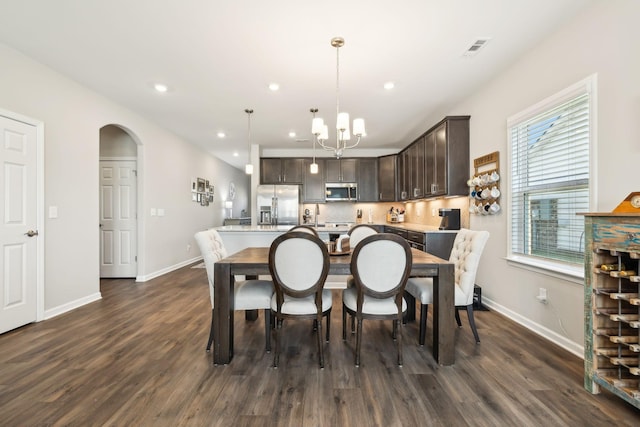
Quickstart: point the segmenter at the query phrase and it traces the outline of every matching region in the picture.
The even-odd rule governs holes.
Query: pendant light
[[[244,109],[245,113],[247,113],[248,119],[248,161],[246,165],[245,166],[245,173],[249,175],[253,174],[253,165],[251,162],[251,115],[254,111],[251,109]]]
[[[315,140],[313,140],[313,160],[311,165],[310,166],[310,173],[313,174],[317,174],[318,172],[318,164],[316,163],[315,150]],[[314,120],[316,115],[314,114],[318,112],[317,108],[313,108],[309,110],[313,115]]]

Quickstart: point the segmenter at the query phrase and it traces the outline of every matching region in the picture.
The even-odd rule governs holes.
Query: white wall
[[[58,218],[45,220],[45,316],[49,317],[99,297],[98,165],[99,159],[99,129],[106,125],[116,124],[128,130],[139,145],[140,210],[139,215],[143,238],[139,245],[139,279],[151,278],[199,256],[193,236],[196,231],[221,224],[225,214],[223,206],[229,182],[233,180],[238,187],[235,206],[247,205],[248,180],[244,172],[234,168],[152,123],[0,43],[0,108],[45,122],[45,211],[50,206],[58,206]],[[193,176],[208,178],[216,188],[215,202],[207,208],[191,202],[190,185]],[[151,217],[149,213],[151,208],[165,208],[166,217]]]
[[[597,3],[525,55],[504,72],[485,85],[473,96],[460,103],[450,114],[471,114],[471,159],[496,151],[500,152],[502,177],[507,178],[507,150],[506,121],[508,117],[592,74],[597,73],[597,121],[594,134],[598,145],[594,155],[598,169],[592,176],[596,186],[596,202],[592,207],[592,211],[609,212],[629,193],[640,189],[637,173],[640,162],[640,29],[636,18],[640,17],[640,2],[633,0],[614,0]],[[489,230],[491,234],[476,281],[483,287],[483,299],[495,309],[509,315],[577,353],[582,352],[584,325],[582,284],[573,282],[512,266],[504,259],[507,252],[507,219],[505,214],[490,216],[471,216],[471,228]],[[548,288],[549,304],[544,306],[535,299],[540,287]],[[506,178],[502,183],[504,189],[509,183]]]

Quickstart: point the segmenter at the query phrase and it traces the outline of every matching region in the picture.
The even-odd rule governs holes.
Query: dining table
[[[234,349],[234,311],[233,302],[235,275],[256,276],[269,274],[269,247],[247,247],[214,263],[214,300],[213,319],[214,323],[213,354],[213,363],[217,365],[228,364],[232,361]],[[433,277],[433,331],[432,354],[437,363],[441,365],[454,365],[454,332],[455,325],[454,308],[454,264],[429,253],[412,248],[412,264],[410,277]],[[351,253],[330,257],[329,275],[351,275]]]

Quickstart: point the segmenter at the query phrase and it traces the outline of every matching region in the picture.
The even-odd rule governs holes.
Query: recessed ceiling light
[[[393,89],[395,86],[394,82],[388,82],[384,84],[384,89],[389,90]]]
[[[269,85],[269,89],[272,91],[278,91],[279,89],[279,84],[275,83],[270,83]]]
[[[164,84],[159,83],[155,83],[157,84],[154,84],[154,88],[157,92],[164,93],[168,91],[168,86]]]
[[[218,132],[217,134],[218,138],[223,138],[227,135],[223,132]]]
[[[290,131],[289,133],[289,137],[293,138],[296,137],[296,133],[294,131]]]
[[[238,157],[239,153],[236,151],[237,152],[233,152],[233,156],[236,157]]]

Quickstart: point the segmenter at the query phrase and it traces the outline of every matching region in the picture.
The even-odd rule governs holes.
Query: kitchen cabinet
[[[300,158],[261,158],[260,163],[261,184],[302,184],[304,176],[303,171],[304,163],[304,159]]]
[[[341,182],[357,182],[357,159],[353,158],[343,158],[339,159],[326,159],[326,182],[334,183]]]
[[[411,165],[409,153],[409,149],[407,148],[400,152],[398,156],[398,171],[397,176],[398,178],[397,183],[398,187],[397,189],[398,201],[402,201],[409,200],[410,190],[409,192],[410,181]]]
[[[378,202],[378,162],[377,158],[361,158],[357,160],[358,164],[357,169],[358,173],[358,177],[357,181],[358,185],[358,202]]]
[[[408,154],[410,167],[409,179],[409,183],[408,187],[410,191],[409,196],[410,199],[417,199],[424,198],[425,194],[425,141],[424,136],[419,138],[413,143],[411,145],[408,150]]]
[[[640,264],[640,216],[636,213],[623,214],[619,213],[586,213],[585,218],[585,276],[584,299],[585,328],[584,365],[584,387],[592,393],[599,393],[601,388],[605,389],[638,408],[640,408]]]
[[[448,260],[458,231],[416,231],[384,225],[384,232],[395,234],[405,239],[411,247],[430,253],[445,260]]]
[[[469,172],[469,116],[447,116],[424,135],[425,151],[425,181],[424,197],[451,196],[463,196],[468,194],[469,189],[467,183]]]
[[[386,156],[378,157],[378,190],[379,194],[378,201],[385,202],[389,202],[396,201],[396,183],[397,155],[390,155]]]
[[[304,159],[303,165],[304,171],[304,176],[302,194],[304,203],[325,203],[325,173],[326,165],[325,159],[320,159],[316,158],[316,162],[318,165],[318,174],[310,174],[310,166],[312,162],[312,159]]]

